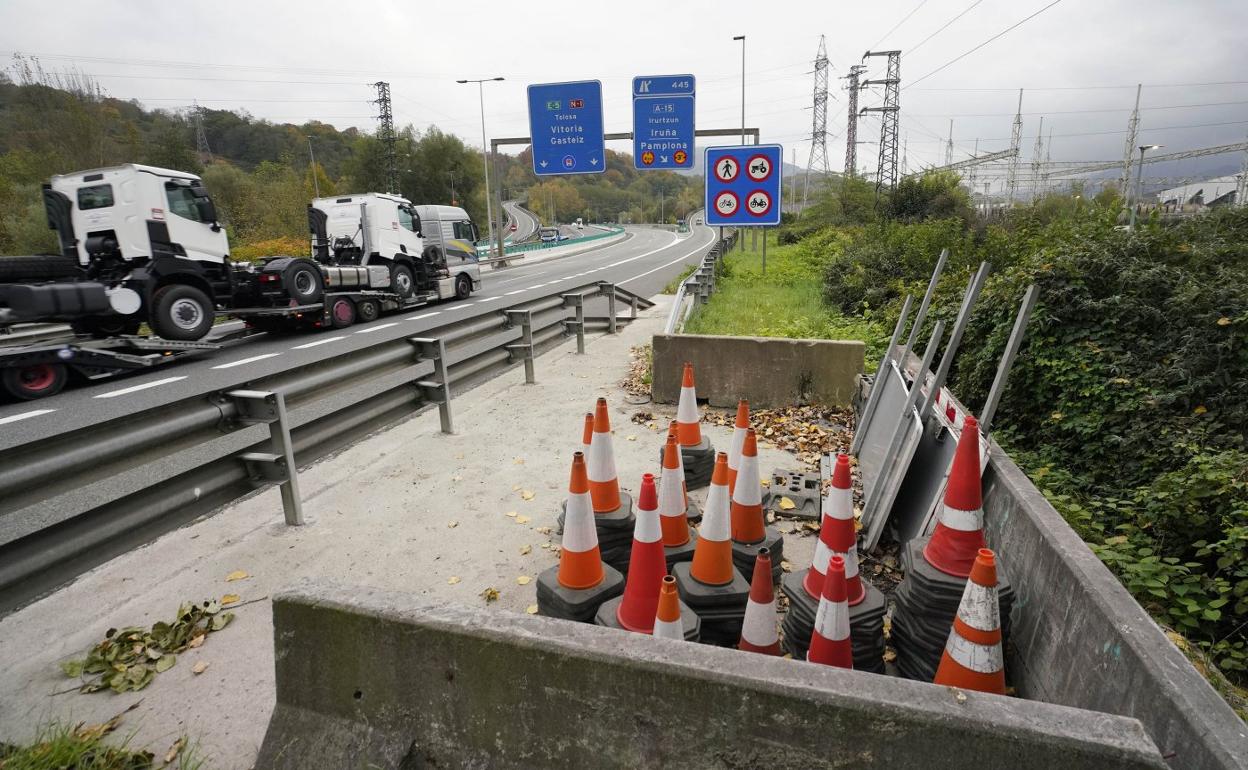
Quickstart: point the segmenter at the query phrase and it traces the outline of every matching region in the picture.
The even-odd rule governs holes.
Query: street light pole
[[[320,199],[319,188],[319,182],[316,171],[316,164],[313,151],[312,141],[310,136],[305,136],[307,143],[309,152],[312,178],[314,183],[315,197]]]
[[[741,90],[742,94],[741,101],[741,144],[745,145],[745,47],[746,35],[733,36],[733,41],[740,41],[742,45],[742,69]]]
[[[488,241],[493,242],[495,234],[490,189],[489,166],[489,156],[484,111],[483,82],[503,81],[504,77],[494,77],[481,79],[462,79],[455,81],[459,84],[477,83],[479,91],[479,100],[481,117],[482,137],[483,170],[485,175],[488,235]],[[498,234],[501,240],[501,233]]]
[[[1134,200],[1130,206],[1130,212],[1129,229],[1134,231],[1136,227],[1136,210],[1142,197],[1142,168],[1146,151],[1163,147],[1163,145],[1144,145],[1139,147],[1140,156],[1137,168]]]

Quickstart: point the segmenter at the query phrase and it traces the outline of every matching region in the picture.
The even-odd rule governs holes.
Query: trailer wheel
[[[330,308],[330,323],[333,328],[345,328],[350,326],[356,321],[356,308],[353,302],[349,298],[340,297],[332,301]]]
[[[306,262],[295,262],[286,268],[283,277],[284,283],[291,298],[298,304],[302,305],[313,304],[321,300],[323,290],[322,277],[318,268]]]
[[[187,285],[171,285],[158,290],[153,299],[151,326],[158,336],[166,339],[184,341],[194,341],[203,338],[212,327],[214,320],[214,309],[207,295],[197,288]]]
[[[129,316],[115,316],[93,316],[80,319],[71,322],[71,328],[76,334],[89,335],[98,339],[126,335],[133,335],[138,332],[142,323],[141,318]]]
[[[411,297],[415,290],[414,279],[411,269],[405,265],[395,264],[391,268],[391,284],[394,292],[402,299],[407,299]]]
[[[470,296],[472,289],[472,282],[469,276],[465,274],[461,274],[456,278],[455,285],[455,295],[457,299],[465,299]]]
[[[357,319],[361,322],[366,323],[376,320],[379,316],[380,310],[378,303],[370,299],[365,299],[358,302],[355,307]]]
[[[65,366],[59,363],[50,363],[8,368],[3,369],[2,374],[4,389],[12,396],[20,400],[31,400],[54,395],[62,390],[68,379],[68,372]]]

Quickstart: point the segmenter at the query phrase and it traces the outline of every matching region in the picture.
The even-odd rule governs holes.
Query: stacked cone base
[[[631,495],[622,489],[620,494],[621,506],[613,512],[595,513],[595,522],[600,551],[604,563],[623,572],[627,572],[636,520]],[[558,515],[558,531],[561,535],[563,529],[564,513]],[[566,510],[566,499],[562,506]]]
[[[691,490],[709,486],[714,466],[716,454],[708,437],[704,435],[700,443],[694,447],[680,446],[681,457],[685,474],[686,488]],[[663,448],[659,450],[659,463],[663,461]],[[691,519],[694,513],[690,509],[689,514]]]
[[[865,593],[864,600],[849,608],[854,670],[885,674],[884,656],[885,649],[883,625],[886,612],[885,596],[868,582],[863,581]],[[819,600],[810,597],[801,586],[808,569],[795,573],[786,574],[781,582],[781,589],[790,601],[782,626],[784,634],[782,647],[797,659],[805,659],[813,631]]]
[[[674,565],[681,562],[689,562],[692,560],[697,541],[697,531],[689,527],[690,538],[684,545],[678,546],[665,546],[664,551],[668,572],[670,573]]]
[[[618,609],[624,597],[616,597],[602,604],[595,614],[594,621],[596,625],[619,629],[624,629],[618,619]],[[684,603],[680,602],[682,628],[685,641],[699,641],[701,626],[701,620],[694,610]]]
[[[894,597],[891,640],[897,652],[896,668],[903,677],[928,682],[933,680],[948,639],[967,580],[941,572],[927,562],[921,553],[929,538],[913,538],[901,551],[901,563],[906,575]],[[998,560],[998,598],[1002,629],[1003,643],[1008,642],[1010,630],[1010,614],[1015,594],[1005,577],[1005,571]]]
[[[687,504],[686,517],[690,523],[697,523],[701,521],[702,517],[702,512],[698,504],[691,500]]]
[[[585,589],[569,589],[559,584],[557,577],[558,569],[557,565],[540,573],[536,582],[536,592],[539,615],[583,622],[592,622],[597,611],[604,602],[622,595],[624,588],[624,577],[619,571],[608,565],[604,565],[604,580],[596,586]]]
[[[758,551],[764,547],[769,549],[771,556],[773,584],[779,582],[782,571],[783,549],[783,536],[775,529],[767,526],[764,531],[764,538],[761,542],[752,544],[742,544],[734,541],[732,545],[732,557],[734,566],[744,574],[752,574]]]
[[[693,579],[691,575],[691,563],[683,562],[675,565],[672,570],[682,602],[698,615],[701,621],[700,639],[704,642],[735,645],[739,639],[750,592],[750,582],[734,568],[732,582],[723,586],[710,586]]]

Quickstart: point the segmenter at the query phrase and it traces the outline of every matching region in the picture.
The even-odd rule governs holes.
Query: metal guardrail
[[[614,236],[624,232],[624,227],[613,227],[607,231],[556,242],[541,242],[506,245],[503,258],[480,259],[479,264],[485,264],[506,260],[508,256],[533,251],[583,243],[594,241]],[[477,251],[478,255],[487,254],[493,249],[489,246],[483,247],[478,246]]]
[[[732,249],[739,235],[740,230],[735,230],[718,241],[704,257],[700,266],[679,285],[665,328],[665,334],[676,334],[683,328],[697,305],[707,303],[715,287],[717,271],[720,261],[726,253]]]
[[[629,320],[652,302],[607,282],[596,282],[284,371],[61,434],[45,440],[0,451],[0,614],[14,609],[92,567],[255,490],[279,483],[287,523],[301,523],[294,463],[306,464],[373,431],[436,405],[441,410],[443,431],[452,431],[451,398],[455,392],[522,362],[529,382],[535,379],[534,356],[568,337],[576,336],[578,353],[584,351],[586,331],[600,327],[613,334],[620,320]],[[585,305],[596,298],[606,299],[608,316],[587,318]],[[614,312],[621,300],[632,310],[629,317],[617,320]]]

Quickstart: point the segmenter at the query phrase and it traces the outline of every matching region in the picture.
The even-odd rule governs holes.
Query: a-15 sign
[[[633,78],[633,155],[635,168],[642,170],[671,169],[690,169],[694,167],[695,105],[695,78],[691,75],[671,75],[667,76],[641,76]]]

